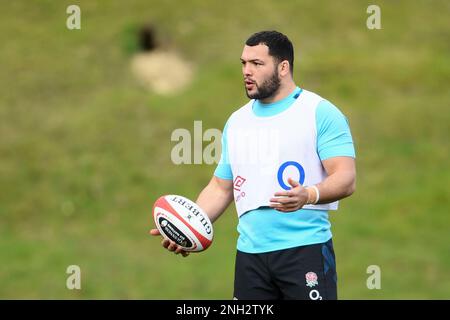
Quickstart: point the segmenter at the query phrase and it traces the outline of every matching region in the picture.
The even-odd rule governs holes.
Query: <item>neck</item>
[[[296,88],[296,84],[292,81],[291,80],[288,84],[282,85],[280,86],[279,90],[272,95],[272,96],[262,99],[259,100],[261,103],[266,104],[274,103],[283,99],[290,95],[294,90]]]

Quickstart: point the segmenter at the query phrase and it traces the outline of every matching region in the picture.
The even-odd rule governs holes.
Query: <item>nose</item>
[[[248,77],[252,75],[252,71],[250,66],[249,63],[244,63],[246,64],[243,64],[242,68],[244,77]]]

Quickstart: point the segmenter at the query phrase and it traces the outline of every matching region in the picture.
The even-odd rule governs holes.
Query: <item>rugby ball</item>
[[[165,195],[157,199],[153,207],[153,218],[156,226],[163,237],[171,240],[181,247],[186,251],[196,252],[205,250],[211,245],[213,238],[213,227],[209,218],[203,210],[194,202],[182,196],[176,195]]]

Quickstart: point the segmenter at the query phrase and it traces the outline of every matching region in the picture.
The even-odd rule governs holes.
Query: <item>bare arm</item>
[[[321,161],[328,175],[326,179],[315,186],[319,189],[320,199],[318,203],[330,203],[342,199],[351,195],[355,191],[356,185],[356,171],[354,158],[350,157],[334,157],[323,161]]]
[[[216,221],[229,205],[233,198],[233,184],[232,180],[226,180],[213,176],[213,177],[208,184],[200,193],[196,202],[199,206],[208,216],[212,222]],[[161,244],[170,251],[173,251],[177,254],[181,253],[185,258],[189,253],[184,251],[184,250],[173,242],[167,239],[163,239]],[[149,234],[156,236],[160,235],[158,229],[152,229]]]
[[[320,195],[318,203],[321,204],[333,202],[349,196],[355,191],[356,179],[355,159],[351,157],[334,157],[321,161],[328,175],[322,182],[316,185]],[[271,207],[283,212],[288,212],[301,209],[304,205],[314,203],[317,195],[315,189],[311,187],[304,187],[289,177],[288,183],[292,186],[292,190],[276,192],[270,200],[272,202]]]
[[[200,193],[196,201],[196,202],[205,212],[213,223],[218,219],[220,215],[224,212],[229,205],[233,199],[233,184],[232,180],[227,180],[223,179],[213,176],[209,183]]]

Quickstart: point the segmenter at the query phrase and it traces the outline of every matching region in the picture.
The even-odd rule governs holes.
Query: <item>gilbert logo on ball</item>
[[[153,216],[155,224],[163,237],[171,240],[181,247],[186,251],[201,251],[205,250],[211,245],[213,238],[213,227],[211,222],[205,212],[194,202],[182,196],[176,195],[166,195],[160,197],[155,203],[153,207]]]

